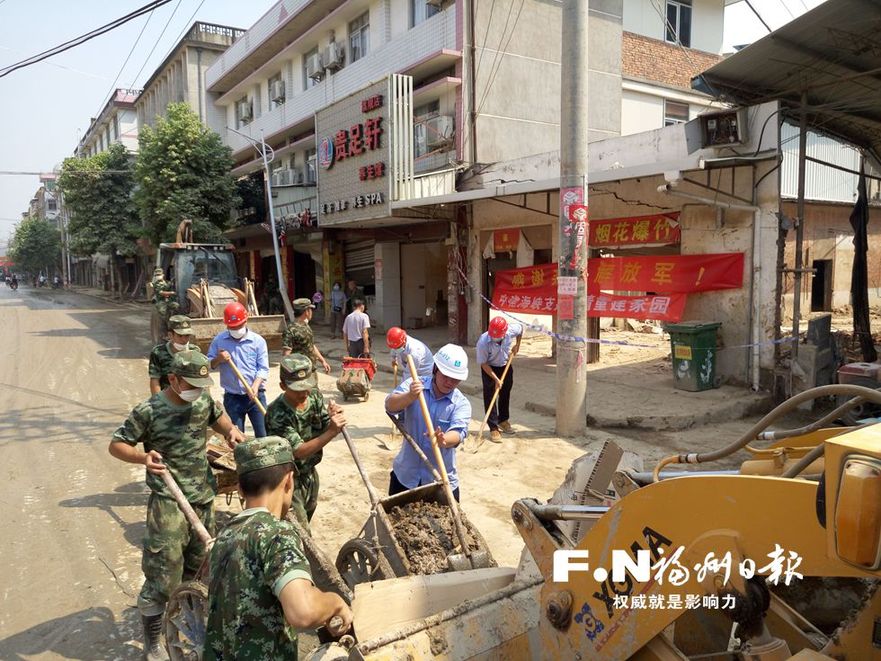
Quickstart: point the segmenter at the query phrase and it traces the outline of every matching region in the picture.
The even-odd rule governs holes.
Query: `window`
[[[429,0],[410,0],[410,7],[411,27],[415,26],[437,14],[441,11],[438,2]]]
[[[52,199],[48,199],[47,202],[47,210],[51,212],[55,212],[57,209],[57,204],[56,200]]]
[[[318,80],[310,78],[308,70],[309,62],[311,59],[319,54],[319,50],[317,46],[303,56],[303,67],[304,89],[308,90],[310,88],[318,84]]]
[[[427,125],[425,120],[438,116],[439,112],[439,101],[435,100],[418,107],[414,108],[414,157],[417,158],[424,156],[430,151],[428,147],[429,138]]]
[[[314,185],[316,181],[316,149],[312,148],[305,151],[305,161],[306,165],[305,172],[305,183],[308,184]]]
[[[369,48],[369,12],[366,12],[356,19],[350,22],[348,27],[349,33],[349,54],[350,62],[354,62],[367,55]]]
[[[282,78],[282,73],[280,72],[268,80],[268,87],[270,106],[274,108],[284,104],[286,99],[286,95],[285,84]]]
[[[689,108],[688,104],[665,100],[664,103],[664,126],[669,126],[684,123],[689,120]]]
[[[666,41],[673,43],[679,43],[686,47],[690,47],[690,41],[692,9],[690,0],[667,0],[666,5]]]

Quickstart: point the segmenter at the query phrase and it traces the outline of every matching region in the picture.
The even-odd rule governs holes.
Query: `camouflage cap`
[[[278,436],[268,436],[244,441],[235,446],[234,453],[238,476],[257,470],[287,463],[293,464],[294,460],[290,444],[287,440]]]
[[[210,364],[208,358],[197,350],[186,350],[175,353],[171,363],[170,372],[182,378],[191,385],[197,387],[210,387],[214,384],[210,374]]]
[[[154,276],[157,275],[164,275],[164,272],[162,268],[160,267],[156,267],[153,272]]]
[[[180,335],[193,335],[195,334],[191,327],[191,321],[189,317],[185,315],[174,315],[169,317],[167,325],[170,330]]]
[[[309,309],[313,309],[316,307],[309,298],[299,298],[294,300],[292,304],[295,314],[299,315]]]
[[[314,372],[314,367],[311,359],[304,355],[299,353],[293,353],[283,358],[280,364],[280,378],[282,382],[288,390],[297,391],[310,391],[317,386],[317,378]]]

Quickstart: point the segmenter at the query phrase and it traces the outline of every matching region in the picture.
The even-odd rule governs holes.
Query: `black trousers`
[[[349,356],[355,358],[362,357],[364,354],[364,342],[363,338],[353,341],[347,339],[348,352]]]
[[[513,384],[513,367],[509,367],[508,372],[504,380],[498,397],[488,419],[488,426],[491,431],[498,429],[500,423],[508,421],[510,417],[509,407],[510,403],[510,395]],[[481,369],[481,373],[483,389],[484,410],[485,414],[496,390],[496,382]],[[504,366],[489,366],[499,379],[504,371]]]
[[[392,470],[390,473],[390,480],[388,492],[390,496],[409,490],[407,487],[400,482]],[[458,503],[460,499],[460,490],[457,486],[453,491],[453,497]]]

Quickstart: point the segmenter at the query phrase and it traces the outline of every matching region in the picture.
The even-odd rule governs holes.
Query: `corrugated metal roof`
[[[795,117],[803,92],[807,93],[808,121],[810,128],[848,141],[869,151],[876,161],[881,161],[881,0],[829,0],[712,67],[692,80],[692,87],[739,106],[775,100],[785,103],[790,110],[787,114]]]
[[[853,171],[848,172],[809,161],[806,163],[805,198],[809,200],[853,203],[856,199],[858,175],[853,172],[859,171],[861,155],[857,149],[843,142],[808,131],[806,156]],[[784,123],[780,132],[782,157],[781,172],[781,196],[788,198],[797,198],[797,176],[798,170],[799,128],[789,123]]]

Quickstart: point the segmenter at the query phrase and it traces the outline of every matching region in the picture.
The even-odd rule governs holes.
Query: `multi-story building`
[[[40,175],[40,185],[30,202],[28,211],[25,215],[32,217],[44,218],[60,228],[61,217],[60,212],[60,196],[56,189],[57,175],[54,173],[44,173]]]
[[[113,92],[97,117],[91,119],[90,124],[80,141],[76,149],[76,155],[82,157],[91,156],[104,151],[113,143],[120,143],[133,153],[138,151],[138,129],[134,103],[141,90],[119,88]]]
[[[201,22],[195,22],[185,35],[175,46],[145,84],[135,103],[138,127],[153,126],[158,116],[163,116],[169,103],[186,102],[206,126],[220,132],[225,125],[225,120],[214,105],[208,102],[204,84],[206,71],[226,49],[245,33],[243,29]]]

